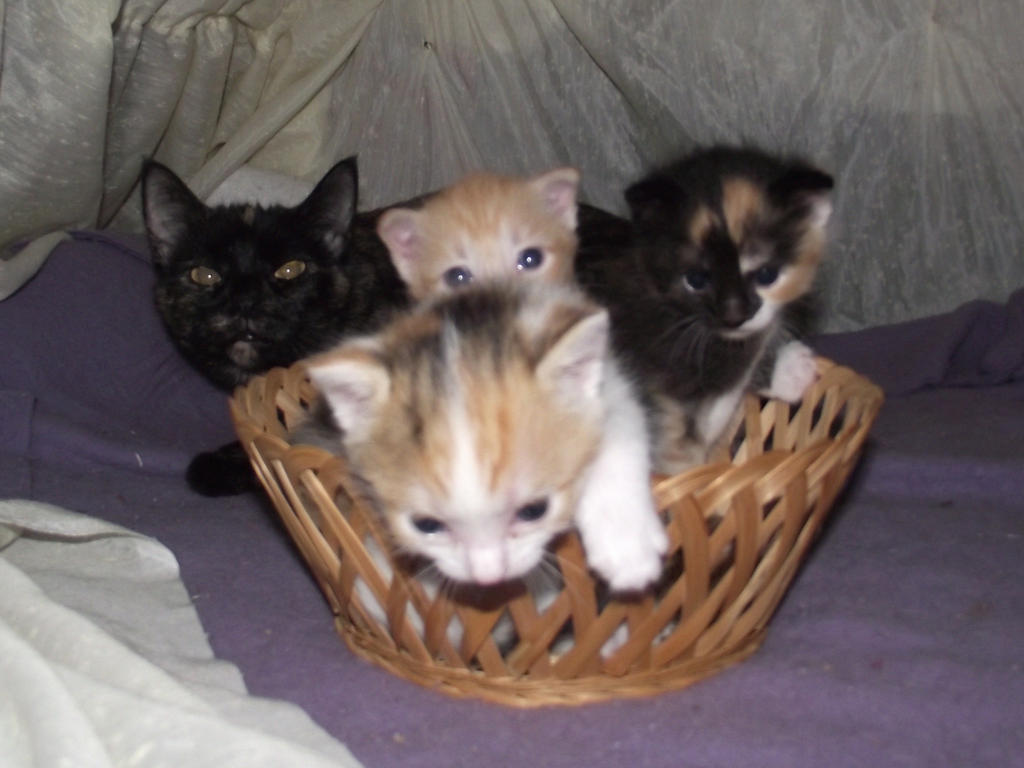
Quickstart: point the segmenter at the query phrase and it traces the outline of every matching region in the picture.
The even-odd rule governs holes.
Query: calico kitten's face
[[[168,169],[154,161],[146,164],[142,180],[145,218],[157,275],[156,302],[163,320],[179,350],[214,383],[228,389],[275,365],[287,365],[334,340],[352,287],[342,263],[355,205],[356,173],[354,161],[346,160],[333,167],[304,202],[295,208],[240,205],[207,207]]]
[[[632,210],[640,262],[651,287],[681,313],[720,338],[741,341],[772,327],[784,307],[808,293],[824,249],[826,223],[832,210],[828,194],[833,182],[828,175],[802,164],[780,162],[753,150],[718,148],[698,154],[629,188],[626,194]]]
[[[469,176],[428,199],[420,209],[398,208],[385,212],[378,224],[378,233],[389,249],[394,264],[415,299],[441,294],[474,283],[512,277],[566,282],[571,279],[576,245],[576,198],[579,176],[573,168],[561,168],[527,180],[481,173]]]
[[[400,549],[430,559],[445,576],[458,581],[489,584],[522,576],[539,563],[551,538],[570,527],[577,494],[577,482],[597,449],[605,411],[600,394],[608,340],[608,315],[572,291],[522,285],[461,291],[398,320],[378,335],[345,344],[306,363],[342,432],[344,451],[350,467],[367,484]]]

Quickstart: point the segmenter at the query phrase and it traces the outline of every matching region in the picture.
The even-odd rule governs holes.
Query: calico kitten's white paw
[[[650,498],[649,488],[644,493],[631,495],[625,499],[621,496],[592,497],[587,510],[581,510],[579,529],[589,566],[616,592],[641,590],[657,580],[662,571],[662,557],[668,549],[668,537]]]
[[[766,394],[771,397],[794,403],[800,401],[806,391],[819,378],[813,350],[797,340],[786,344],[778,352],[772,375],[770,389]]]

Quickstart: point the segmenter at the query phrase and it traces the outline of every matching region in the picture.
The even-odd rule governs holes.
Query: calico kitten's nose
[[[488,585],[500,582],[507,576],[507,566],[505,554],[500,546],[477,546],[468,548],[466,552],[468,569],[471,579],[480,585]]]
[[[749,303],[741,297],[733,296],[724,300],[719,310],[719,320],[724,327],[731,328],[736,328],[743,324],[750,316],[750,310]]]

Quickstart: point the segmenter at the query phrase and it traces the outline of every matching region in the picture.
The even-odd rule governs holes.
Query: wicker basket
[[[671,540],[665,576],[654,594],[635,600],[610,600],[587,571],[582,549],[575,532],[562,537],[552,546],[563,584],[540,600],[527,589],[514,590],[486,608],[457,602],[448,594],[435,595],[397,562],[381,569],[372,554],[386,551],[386,532],[356,491],[341,460],[318,448],[288,444],[287,430],[303,417],[316,393],[299,365],[273,370],[238,389],[231,402],[232,419],[264,487],[330,603],[338,631],[353,651],[402,677],[453,695],[474,696],[519,707],[581,703],[615,697],[643,695],[686,686],[748,656],[760,645],[766,625],[854,465],[883,400],[882,390],[851,370],[819,358],[820,378],[798,407],[748,396],[729,458],[654,483],[654,492]],[[454,620],[462,626],[454,641],[450,629]],[[498,625],[511,642],[496,638]]]

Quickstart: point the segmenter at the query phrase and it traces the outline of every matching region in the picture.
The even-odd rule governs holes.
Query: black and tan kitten
[[[356,214],[357,168],[353,157],[333,166],[303,202],[294,207],[237,204],[211,207],[203,204],[171,170],[156,162],[147,162],[142,173],[143,210],[156,273],[155,302],[168,332],[181,354],[214,384],[228,391],[274,366],[285,366],[330,346],[349,333],[370,331],[408,300],[406,291],[375,231],[376,213]],[[255,487],[255,478],[242,447],[236,442],[194,457],[186,473],[190,487],[205,495],[229,495]]]
[[[652,417],[655,469],[673,474],[703,461],[732,422],[745,392],[752,390],[796,402],[816,377],[813,354],[792,335],[825,248],[825,227],[831,212],[832,177],[800,160],[774,157],[754,148],[719,146],[697,151],[675,163],[654,172],[625,190],[633,226],[630,258],[577,263],[577,275],[590,292],[611,309],[616,344],[648,389]]]

